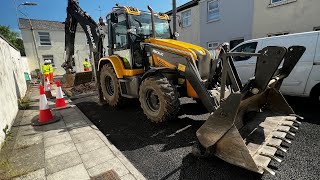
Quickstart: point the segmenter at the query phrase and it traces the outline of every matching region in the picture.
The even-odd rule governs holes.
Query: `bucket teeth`
[[[278,136],[274,136],[271,138],[274,138],[279,139],[288,143],[291,144],[291,141],[283,137]]]
[[[281,149],[281,151],[286,153],[287,151],[288,150],[284,148],[279,145],[269,144],[266,145],[272,147],[279,149],[280,151]]]
[[[290,114],[290,116],[293,116],[303,120],[305,118],[296,114]],[[301,124],[301,122],[298,123]]]
[[[264,171],[265,171],[271,174],[271,175],[275,175],[275,172],[269,168],[267,167],[263,167]]]
[[[287,121],[291,121],[300,125],[301,123],[301,122],[295,119],[286,119]]]
[[[298,130],[298,127],[288,124],[280,124],[283,126],[287,126],[296,130]]]
[[[283,132],[284,132],[292,136],[295,136],[295,134],[291,132],[286,130],[279,129],[276,131]]]
[[[275,156],[270,154],[264,153],[261,152],[260,155],[265,156],[277,161],[277,162],[281,163],[283,161],[281,159]]]

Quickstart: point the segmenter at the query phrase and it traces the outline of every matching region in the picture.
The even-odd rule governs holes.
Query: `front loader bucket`
[[[286,137],[294,137],[293,129],[299,129],[294,125],[299,123],[293,111],[279,91],[275,89],[271,88],[262,93],[243,100],[241,93],[235,93],[230,95],[199,129],[196,134],[200,142],[205,148],[214,147],[215,151],[214,154],[225,161],[230,163],[261,174],[265,171],[275,174],[268,166],[271,160],[275,160],[281,163],[281,159],[275,156],[277,149],[286,153],[286,148],[280,147],[283,141],[290,144],[292,142]]]
[[[284,152],[288,151],[280,145],[284,142],[291,144],[290,140],[295,134],[291,130],[299,130],[295,125],[299,124],[297,117],[282,95],[278,90],[284,78],[288,76],[305,51],[305,47],[299,46],[293,46],[288,48],[278,47],[272,47],[267,47],[261,50],[257,60],[255,75],[240,91],[235,91],[226,98],[222,100],[219,107],[197,131],[196,134],[200,143],[207,151],[212,152],[218,157],[230,163],[261,174],[265,171],[274,174],[276,173],[267,167],[272,159],[281,163],[281,159],[275,155],[278,150]],[[232,75],[237,77],[237,74],[233,67],[232,61],[225,58],[223,62],[225,68],[231,67],[221,73],[223,77],[231,79]],[[280,70],[278,67],[284,58],[284,65]],[[222,87],[226,84],[222,81]]]
[[[92,76],[92,72],[90,71],[88,72],[83,72],[72,74],[65,74],[63,77],[63,87],[67,88],[76,86],[82,84],[86,83],[91,82],[93,78]]]

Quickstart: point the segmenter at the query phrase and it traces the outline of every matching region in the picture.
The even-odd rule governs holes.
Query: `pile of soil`
[[[90,83],[86,83],[75,86],[71,88],[63,88],[63,90],[67,96],[71,97],[72,96],[76,96],[82,94],[88,93],[92,93],[92,92],[96,91],[96,89],[95,82],[88,82]]]

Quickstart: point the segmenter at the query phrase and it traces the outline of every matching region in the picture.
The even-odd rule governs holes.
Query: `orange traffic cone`
[[[56,83],[57,87],[56,96],[56,103],[55,108],[60,109],[67,108],[69,107],[66,103],[64,99],[63,94],[61,87],[61,84],[59,80],[57,80]]]
[[[48,78],[47,81],[43,84],[45,84],[45,88],[44,86],[46,98],[51,99],[53,98],[51,91],[51,86]]]
[[[43,125],[56,122],[60,120],[60,117],[56,116],[53,116],[50,109],[48,105],[47,99],[46,98],[44,89],[42,85],[39,86],[40,91],[39,108],[40,111],[39,118],[37,121],[32,123],[32,125],[36,126]]]

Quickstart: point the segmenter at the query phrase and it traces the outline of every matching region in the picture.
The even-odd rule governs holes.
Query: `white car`
[[[271,37],[249,40],[241,43],[232,49],[231,52],[247,52],[256,53],[260,50],[267,46],[283,46],[287,48],[291,46],[298,45],[307,47],[305,52],[291,73],[284,81],[280,89],[283,94],[295,96],[310,97],[320,103],[320,39],[318,31],[310,31],[312,32],[299,33],[287,35]],[[256,61],[256,57],[234,57],[234,63],[238,72],[240,77],[243,84],[247,82],[249,78],[254,76]]]

